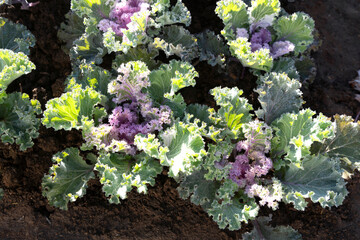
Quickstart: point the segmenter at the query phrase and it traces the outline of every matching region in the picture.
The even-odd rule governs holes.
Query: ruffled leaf
[[[271,70],[273,65],[273,59],[270,55],[270,50],[266,48],[260,48],[260,49],[253,52],[251,48],[251,44],[248,40],[247,38],[241,37],[235,40],[228,43],[230,47],[230,50],[232,54],[233,55],[240,60],[241,63],[244,67],[248,67],[260,70],[267,71],[267,72]]]
[[[121,65],[131,61],[140,61],[145,63],[150,70],[152,70],[160,66],[160,62],[154,59],[158,56],[159,52],[157,49],[153,49],[149,50],[143,46],[137,46],[139,47],[129,49],[127,53],[125,54],[117,54],[112,64],[112,68],[117,70]]]
[[[88,87],[93,89],[99,92],[104,95],[108,95],[107,89],[108,85],[111,80],[112,76],[110,72],[98,66],[91,64],[87,64],[83,63],[71,73],[68,77],[66,81],[66,85],[65,92],[70,92],[74,88],[76,84],[80,84],[82,89],[86,89]]]
[[[234,196],[229,202],[225,203],[219,203],[218,201],[214,201],[211,206],[207,211],[210,216],[212,216],[214,221],[218,223],[219,228],[223,229],[227,227],[232,231],[237,230],[241,228],[241,223],[243,222],[248,223],[248,220],[254,219],[258,215],[259,207],[256,203],[255,199],[251,198],[251,199],[245,196]]]
[[[100,177],[100,181],[103,185],[103,189],[110,203],[120,203],[120,199],[124,199],[127,197],[127,193],[131,191],[133,187],[137,187],[137,192],[147,194],[147,185],[153,186],[155,183],[155,177],[162,172],[162,168],[158,161],[144,154],[135,154],[133,159],[131,155],[115,154],[108,154],[101,154],[96,165],[96,170],[99,171]]]
[[[251,232],[246,233],[242,235],[243,240],[285,240],[289,239],[294,240],[301,240],[302,238],[301,234],[296,231],[296,230],[289,226],[282,226],[272,227],[269,223],[271,220],[271,214],[270,217],[260,217],[256,218],[253,222],[254,228]]]
[[[350,172],[356,169],[360,172],[360,126],[359,122],[354,122],[350,116],[341,115],[335,115],[335,136],[326,140],[322,146],[319,152],[328,154],[331,157],[341,158],[343,160],[341,166],[343,168]]]
[[[104,15],[108,15],[109,9],[114,3],[116,1],[112,0],[77,0],[75,1],[71,1],[71,10],[75,12],[79,17],[92,16],[92,15],[96,16],[99,18],[103,17],[98,13],[101,13]]]
[[[83,20],[78,15],[71,11],[69,11],[65,16],[65,21],[61,23],[60,28],[57,34],[58,38],[66,44],[63,46],[63,50],[67,53],[69,53],[70,49],[72,48],[73,42],[77,39],[81,37],[85,30],[85,25],[83,24]]]
[[[5,91],[8,86],[12,81],[21,76],[30,73],[34,68],[35,70],[35,65],[31,62],[27,56],[21,52],[17,53],[13,52],[12,50],[0,49],[0,94]]]
[[[74,202],[76,199],[85,195],[88,181],[96,176],[93,173],[94,166],[86,163],[79,154],[79,150],[75,148],[67,148],[67,149],[54,155],[52,159],[55,164],[50,169],[49,174],[44,176],[42,183],[42,188],[43,196],[47,197],[50,204],[61,209],[67,210],[69,202]]]
[[[305,51],[307,48],[314,40],[312,32],[314,31],[314,22],[312,18],[308,15],[304,13],[295,13],[289,16],[283,16],[279,18],[273,26],[277,34],[277,39],[282,41],[287,40],[291,42],[296,46],[294,50],[296,55]]]
[[[248,103],[247,99],[240,97],[242,95],[243,91],[235,87],[230,89],[231,88],[225,88],[217,87],[209,91],[213,95],[216,102],[218,106],[220,106],[219,110],[212,116],[213,122],[224,128],[228,130],[223,134],[229,134],[229,137],[234,139],[238,138],[239,132],[240,134],[242,124],[249,122],[251,120],[251,116],[250,111],[252,110],[252,106]]]
[[[285,73],[279,74],[272,72],[261,77],[260,78],[260,83],[259,87],[255,90],[259,95],[258,99],[262,108],[256,111],[256,115],[260,118],[264,120],[267,124],[270,124],[284,113],[298,112],[302,105],[303,101],[301,97],[302,93],[300,90],[301,85],[299,81],[295,79],[290,79]]]
[[[78,129],[82,129],[86,126],[93,125],[94,121],[93,119],[95,111],[98,110],[102,111],[103,109],[95,106],[101,102],[101,94],[91,88],[86,88],[85,90],[80,88],[75,88],[70,92],[64,93],[61,97],[49,100],[46,105],[46,109],[44,112],[44,116],[42,119],[42,123],[48,128],[52,127],[56,130],[62,129],[69,130],[73,128]]]
[[[197,171],[186,177],[181,182],[177,189],[181,198],[186,199],[190,197],[191,202],[197,205],[201,205],[205,209],[210,207],[214,199],[215,201],[215,195],[220,185],[220,182],[206,180],[204,177],[204,171]]]
[[[322,207],[340,206],[348,192],[345,187],[346,183],[342,177],[341,171],[339,166],[338,161],[322,155],[312,156],[308,155],[303,161],[303,170],[293,165],[292,165],[286,170],[284,176],[280,179],[286,196],[282,199],[287,203],[293,203],[295,208],[299,210],[304,210],[307,204],[304,198],[309,198],[314,202],[319,202]]]
[[[158,35],[150,45],[151,47],[162,50],[164,51],[167,57],[174,55],[178,56],[184,61],[190,61],[198,56],[198,52],[197,39],[187,30],[181,26],[170,25],[172,26],[165,26],[162,30],[161,34]]]
[[[234,29],[247,27],[249,23],[247,8],[247,5],[241,0],[222,0],[217,2],[217,6],[215,10],[216,13],[223,22],[225,26],[224,31],[223,29],[222,33],[227,40],[234,40],[235,36]]]
[[[299,74],[299,78],[303,86],[308,87],[315,79],[317,71],[316,65],[314,59],[308,56],[304,55],[300,56],[302,57],[296,59],[295,64],[297,70]]]
[[[122,32],[124,37],[118,37],[112,29],[109,29],[104,35],[103,44],[107,49],[109,53],[114,52],[124,52],[125,54],[132,48],[145,43],[149,42],[149,38],[146,33],[148,19],[150,12],[148,11],[142,11],[134,13],[131,17],[131,22],[127,25],[128,29],[124,29]]]
[[[278,0],[256,0],[251,2],[251,7],[248,9],[251,23],[256,23],[262,20],[263,20],[267,21],[269,25],[272,25],[272,20],[273,22],[274,17],[278,15],[280,11],[280,1]]]
[[[235,147],[235,145],[229,141],[221,141],[215,145],[211,143],[208,148],[208,153],[204,160],[203,167],[206,171],[205,176],[204,174],[205,179],[215,181],[213,180],[221,181],[228,178],[229,174],[229,169],[230,171],[232,165],[228,164],[228,159]]]
[[[0,49],[7,49],[11,50],[16,53],[22,52],[27,55],[31,54],[29,48],[35,46],[35,37],[24,25],[20,24],[16,24],[10,21],[5,18],[0,18]]]
[[[165,130],[159,137],[162,141],[155,140],[153,135],[149,135],[146,137],[139,135],[135,136],[135,144],[139,150],[142,150],[150,156],[155,158],[160,159],[160,163],[164,166],[169,166],[169,176],[177,178],[181,172],[187,175],[191,174],[193,171],[198,169],[202,161],[202,158],[206,153],[204,148],[205,144],[198,130],[196,125],[189,124],[185,124],[181,122],[177,122],[171,127]]]
[[[191,15],[189,11],[186,7],[182,2],[181,0],[178,0],[174,6],[173,6],[170,11],[168,6],[163,8],[163,11],[159,11],[157,12],[157,16],[155,19],[155,21],[163,26],[168,25],[180,23],[184,24],[187,26],[189,26],[191,22]]]
[[[199,48],[200,52],[200,61],[205,61],[212,66],[219,65],[224,68],[225,62],[225,57],[231,56],[228,48],[223,41],[223,39],[219,36],[221,35],[215,35],[215,33],[211,31],[207,30],[197,35],[196,35]]]
[[[187,123],[192,123],[196,124],[203,137],[209,138],[213,140],[215,142],[220,142],[222,141],[221,137],[218,137],[220,134],[222,130],[221,128],[217,128],[214,124],[213,120],[212,120],[210,115],[214,113],[214,109],[208,107],[208,106],[197,104],[189,104],[186,108],[186,113],[184,118],[183,121]]]
[[[175,117],[183,116],[185,108],[185,103],[182,96],[180,94],[176,94],[176,92],[183,88],[190,86],[194,86],[196,82],[195,78],[199,76],[194,67],[190,63],[181,61],[171,60],[169,64],[165,64],[161,65],[159,69],[151,72],[149,76],[149,79],[152,85],[146,89],[153,100],[160,105],[167,105],[171,108],[174,113]]]
[[[305,156],[310,154],[311,145],[315,142],[322,142],[333,135],[334,129],[331,121],[326,117],[320,113],[316,118],[312,118],[316,113],[308,109],[299,111],[299,113],[288,113],[284,114],[279,118],[272,122],[272,126],[276,132],[271,144],[272,148],[271,153],[273,160],[277,160],[273,166],[277,169],[287,164],[289,164],[280,158],[284,155],[284,159],[296,165],[296,167],[301,168],[302,166],[302,160]]]
[[[33,139],[39,136],[38,130],[40,126],[40,120],[36,118],[36,115],[41,113],[41,109],[40,104],[37,100],[29,100],[29,96],[27,94],[23,94],[16,92],[7,95],[4,99],[0,100],[0,134],[2,142],[7,143],[15,143],[20,145],[20,150],[23,151],[30,147],[34,146],[32,140]]]
[[[294,79],[300,80],[300,73],[299,73],[297,68],[295,65],[296,63],[294,59],[289,57],[280,57],[273,63],[273,67],[271,70],[271,72],[281,73],[285,73],[287,74],[289,78]]]
[[[103,60],[102,59],[102,58],[107,52],[103,45],[102,40],[101,33],[100,35],[98,31],[94,33],[88,34],[84,33],[81,37],[73,42],[73,46],[70,50],[70,58],[74,63],[79,65],[79,64],[83,62],[83,59],[86,63],[90,63],[92,62],[96,64],[101,64]]]

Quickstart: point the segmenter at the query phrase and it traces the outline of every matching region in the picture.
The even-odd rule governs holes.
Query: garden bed
[[[177,183],[166,176],[166,171],[157,177],[155,187],[150,187],[147,195],[139,194],[134,191],[119,205],[109,204],[101,189],[100,183],[96,180],[91,181],[84,197],[69,205],[69,211],[64,211],[51,207],[41,193],[41,180],[51,165],[51,159],[54,154],[68,147],[80,146],[82,142],[81,134],[76,131],[55,131],[41,126],[39,138],[34,140],[35,146],[22,153],[15,144],[11,145],[0,144],[0,166],[1,178],[0,187],[4,189],[4,197],[0,204],[0,239],[7,239],[239,239],[243,233],[251,229],[252,225],[244,225],[240,231],[221,230],[202,208],[180,198],[176,189]],[[352,0],[343,2],[336,0],[298,1],[292,4],[282,0],[282,5],[288,12],[303,11],[307,13],[314,19],[322,44],[317,52],[313,53],[317,68],[316,80],[307,88],[302,88],[305,106],[331,117],[335,114],[345,114],[355,118],[360,109],[360,103],[355,100],[355,92],[348,83],[357,76],[356,72],[360,67],[360,7],[357,0]],[[30,60],[35,63],[36,68],[33,72],[18,79],[9,86],[8,92],[21,91],[39,100],[43,108],[49,99],[60,96],[64,88],[63,83],[71,71],[70,59],[61,49],[61,43],[57,38],[57,31],[70,7],[70,1],[42,0],[39,4],[26,11],[20,10],[19,6],[1,6],[0,11],[1,16],[25,25],[36,37],[36,45],[31,50]],[[340,207],[325,210],[318,204],[310,203],[305,212],[297,211],[289,205],[280,204],[280,209],[274,212],[266,208],[260,210],[260,215],[273,214],[273,225],[289,225],[300,232],[304,239],[357,239],[360,232],[360,175],[358,172],[348,181],[347,188],[350,193]],[[243,90],[253,104],[257,104],[252,92],[255,85],[250,82],[251,75],[245,73],[245,79],[239,80],[241,65],[233,62],[228,73],[221,74],[207,65],[201,63],[195,66],[200,75],[195,88],[182,90],[186,103],[195,102],[214,104],[209,90],[216,86],[238,87]],[[193,16],[190,32],[198,32],[204,29],[210,29],[218,33],[223,28],[221,21],[214,13],[216,1],[184,1]]]

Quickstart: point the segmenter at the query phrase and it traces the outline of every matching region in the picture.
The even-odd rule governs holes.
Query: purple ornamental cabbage
[[[113,100],[116,104],[120,104],[126,101],[132,101],[141,102],[145,104],[143,105],[149,104],[150,100],[146,97],[148,96],[142,92],[142,89],[151,85],[148,79],[150,72],[148,69],[141,71],[136,71],[135,75],[131,65],[129,66],[125,65],[121,65],[118,70],[119,74],[118,78],[110,83],[108,86],[108,91],[112,94],[116,94]]]
[[[264,177],[272,169],[273,165],[272,160],[264,155],[270,151],[270,142],[271,136],[266,134],[267,125],[260,126],[258,121],[253,122],[249,123],[250,131],[244,133],[247,139],[243,141],[239,141],[236,146],[236,150],[238,154],[235,158],[235,162],[231,163],[231,168],[229,172],[229,178],[236,183],[237,183],[240,188],[244,189],[246,194],[250,197],[254,197],[256,196],[260,198],[259,204],[263,206],[266,205],[275,210],[278,206],[278,202],[282,201],[283,192],[281,184],[275,177],[270,181]],[[260,40],[269,35],[264,34],[265,35],[258,35]],[[256,130],[261,126],[262,130]]]
[[[272,169],[273,165],[272,160],[264,155],[270,151],[270,143],[269,139],[271,136],[266,135],[266,126],[261,127],[257,121],[249,123],[250,132],[244,133],[247,139],[243,141],[239,141],[236,146],[236,150],[238,154],[235,158],[235,162],[231,163],[231,168],[229,172],[229,178],[240,186],[239,187],[245,190],[249,197],[260,196],[258,193],[259,187],[257,187],[260,182],[262,182],[264,176]],[[271,205],[273,201],[265,198],[265,200],[261,203],[268,203]],[[265,190],[260,192],[264,198],[263,193],[270,192]],[[262,130],[257,130],[260,126]]]
[[[152,133],[158,131],[162,129],[163,124],[170,124],[170,109],[166,106],[162,106],[159,108],[151,108],[144,112],[141,111],[138,105],[135,101],[130,104],[126,103],[121,106],[116,107],[113,111],[109,118],[109,122],[111,127],[111,135],[117,140],[125,140],[128,144],[132,145],[134,143],[134,139],[135,135],[139,133],[144,134]],[[147,114],[151,112],[154,114]]]
[[[260,30],[256,31],[255,30],[251,31],[251,36],[250,40],[251,46],[251,51],[254,52],[261,49],[269,49],[271,57],[274,59],[291,52],[294,51],[295,45],[289,41],[278,41],[274,42],[270,47],[270,43],[272,39],[271,36],[271,32],[265,28],[260,28]],[[244,28],[238,28],[236,31],[237,35],[235,36],[238,38],[242,37],[247,38],[249,39],[249,35],[246,29]]]
[[[148,10],[150,6],[149,4],[143,1],[139,0],[122,0],[121,2],[117,2],[114,7],[110,12],[108,19],[103,19],[99,22],[98,26],[101,31],[106,32],[110,27],[114,31],[117,36],[123,36],[123,31],[128,29],[128,25],[131,21],[131,18],[135,13]]]
[[[256,149],[252,150],[255,144],[250,141],[249,145],[246,141],[240,141],[237,145],[237,150],[240,152],[245,150],[245,153],[237,155],[233,164],[232,162],[232,167],[229,173],[229,178],[239,185],[239,187],[243,188],[254,184],[256,179],[262,176],[265,176],[273,166],[271,159],[265,156],[265,151]]]
[[[270,49],[269,42],[270,44],[271,38],[271,33],[267,29],[261,28],[259,31],[252,34],[250,42],[251,42],[251,46],[252,52],[254,52],[262,48]]]
[[[104,144],[106,148],[111,145],[113,140],[120,141],[124,141],[129,145],[128,154],[136,154],[136,148],[134,145],[134,136],[140,133],[143,134],[153,133],[162,129],[164,124],[170,124],[171,120],[171,109],[167,106],[154,107],[151,98],[142,90],[150,85],[148,77],[150,73],[145,64],[140,62],[134,62],[127,64],[122,64],[118,70],[119,73],[118,78],[110,82],[108,86],[108,92],[115,95],[113,100],[118,106],[114,109],[109,117],[109,124],[101,124],[107,126],[103,135],[106,135],[105,141],[97,142],[97,146]],[[90,142],[95,142],[97,140],[89,136]]]
[[[294,51],[295,45],[289,41],[278,41],[274,42],[271,48],[271,55],[274,59],[281,56],[293,51]]]

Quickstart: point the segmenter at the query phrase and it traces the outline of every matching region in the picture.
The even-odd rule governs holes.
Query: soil
[[[132,191],[126,200],[119,205],[112,205],[108,203],[97,180],[90,181],[86,196],[69,205],[69,211],[52,208],[41,194],[41,180],[51,165],[51,158],[53,154],[66,148],[81,145],[81,134],[76,131],[56,131],[42,127],[33,147],[24,152],[19,151],[17,145],[7,145],[0,143],[0,186],[5,192],[4,197],[0,204],[0,239],[167,239],[241,239],[241,234],[253,228],[250,223],[238,231],[221,230],[213,220],[200,207],[179,198],[176,188],[178,184],[166,176],[166,171],[157,177],[155,186],[150,188],[147,196]],[[359,0],[337,1],[339,0],[296,1],[290,4],[286,0],[281,3],[288,12],[303,11],[311,15],[314,19],[323,44],[318,51],[313,54],[317,67],[316,80],[307,88],[302,89],[304,93],[305,107],[309,107],[330,117],[336,114],[347,114],[354,118],[360,110],[360,104],[355,99],[355,91],[349,85],[349,81],[354,79],[360,66],[360,4]],[[47,100],[61,95],[65,78],[71,71],[69,58],[61,49],[61,44],[57,38],[57,31],[70,7],[70,1],[40,0],[39,4],[27,11],[21,10],[19,6],[0,6],[0,15],[16,22],[24,24],[35,35],[37,42],[31,53],[30,58],[38,68],[31,73],[18,79],[9,86],[8,91],[22,91],[39,100],[43,108]],[[319,204],[310,203],[305,212],[297,211],[289,205],[281,204],[280,209],[274,212],[267,209],[261,209],[261,215],[273,214],[272,225],[290,225],[301,233],[304,239],[358,239],[360,232],[360,176],[358,172],[348,181],[347,188],[350,193],[340,207],[329,209],[322,209]],[[251,74],[245,74],[245,80],[238,77],[242,70],[238,64],[232,63],[227,75],[221,74],[201,62],[196,67],[200,74],[196,87],[182,91],[187,102],[199,102],[211,105],[215,104],[207,90],[219,85],[231,87],[236,86],[243,89],[250,102],[256,105],[256,96],[252,93]],[[221,23],[214,13],[216,0],[183,0],[193,16],[193,22],[190,28],[191,32],[198,32],[207,28],[219,33],[222,27]]]

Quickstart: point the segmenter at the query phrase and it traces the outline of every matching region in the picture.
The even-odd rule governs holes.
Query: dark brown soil
[[[179,198],[176,189],[177,184],[166,176],[166,172],[158,176],[155,187],[151,187],[147,196],[132,192],[121,205],[110,205],[105,198],[98,181],[91,181],[86,196],[69,205],[69,211],[63,211],[49,206],[46,199],[41,195],[41,180],[44,174],[48,172],[53,154],[71,146],[79,146],[81,142],[81,134],[75,131],[67,132],[41,128],[39,138],[35,140],[35,146],[25,152],[20,152],[17,146],[0,144],[0,185],[6,192],[0,204],[0,239],[240,239],[242,233],[253,227],[247,224],[239,231],[220,230],[215,222],[199,207]],[[359,0],[340,1],[336,0],[298,1],[294,3],[282,2],[288,12],[304,11],[314,18],[323,43],[319,51],[313,55],[316,61],[318,73],[314,83],[307,89],[303,90],[307,106],[330,117],[336,113],[354,116],[360,111],[360,103],[353,99],[355,93],[347,83],[356,76],[356,72],[360,67],[360,5]],[[30,74],[22,77],[11,84],[8,91],[22,91],[40,100],[43,107],[46,101],[61,94],[65,78],[71,71],[69,59],[61,50],[61,44],[57,39],[57,30],[70,6],[69,1],[41,0],[40,4],[27,11],[20,11],[19,7],[5,6],[0,8],[0,15],[27,26],[37,39],[36,46],[32,49],[30,58],[36,65],[37,69]],[[358,239],[360,232],[360,175],[358,172],[346,185],[350,193],[342,206],[330,210],[321,208],[319,204],[310,204],[305,212],[298,212],[290,206],[281,205],[280,209],[273,213],[273,224],[291,225],[301,233],[304,239]],[[188,102],[199,102],[213,105],[213,101],[208,93],[209,89],[218,85],[240,87],[256,106],[255,96],[250,92],[255,86],[238,79],[241,67],[234,64],[226,77],[201,63],[196,67],[200,74],[200,78],[195,88],[182,91]],[[193,16],[192,32],[198,32],[206,28],[219,32],[223,27],[213,12],[216,1],[205,0],[185,1]],[[261,214],[268,215],[271,211],[263,208]],[[251,78],[248,73],[244,79]]]

